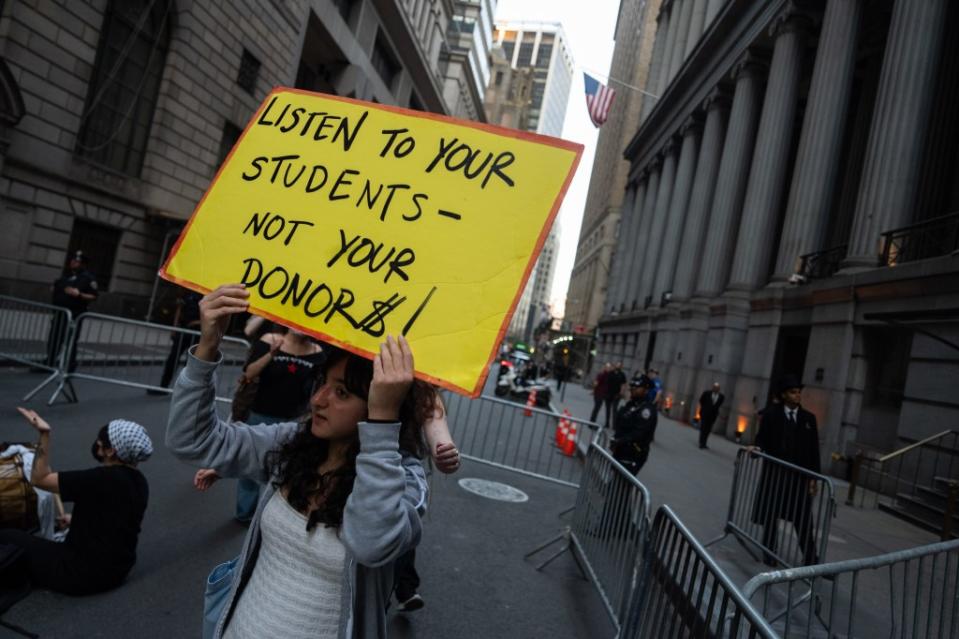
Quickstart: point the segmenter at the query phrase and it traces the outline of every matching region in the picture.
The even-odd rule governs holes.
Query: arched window
[[[141,170],[168,48],[171,23],[174,13],[173,0],[110,0],[106,10],[94,68],[91,79],[77,143],[78,154],[106,167],[131,176],[138,176]]]

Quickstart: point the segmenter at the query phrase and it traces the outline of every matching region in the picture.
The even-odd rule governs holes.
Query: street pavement
[[[592,586],[580,574],[568,553],[539,573],[522,555],[558,532],[565,522],[557,515],[574,503],[574,489],[467,461],[455,476],[433,475],[430,508],[417,558],[426,608],[411,614],[390,613],[390,637],[409,639],[433,637],[475,638],[506,637],[611,637],[614,631]],[[199,634],[204,579],[212,567],[237,555],[246,529],[232,521],[234,482],[223,480],[203,495],[190,485],[194,469],[174,459],[162,444],[169,398],[148,396],[140,390],[78,380],[79,404],[44,405],[52,387],[39,394],[30,404],[53,425],[51,464],[55,471],[93,466],[89,450],[99,426],[118,416],[138,421],[148,429],[156,448],[154,456],[140,467],[150,484],[150,499],[139,544],[137,564],[124,586],[107,593],[80,599],[38,590],[12,608],[2,619],[45,637],[66,638],[127,637],[148,638],[193,637]],[[17,368],[0,368],[0,441],[33,441],[34,432],[14,411],[22,396],[44,378]],[[478,478],[505,483],[526,493],[530,499],[522,504],[496,501],[462,490],[457,481],[464,478]],[[0,639],[17,636],[0,626]],[[149,374],[159,376],[159,366]]]

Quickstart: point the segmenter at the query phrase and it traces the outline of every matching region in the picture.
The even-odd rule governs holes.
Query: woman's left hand
[[[40,433],[49,433],[51,429],[49,424],[39,416],[37,412],[32,410],[21,407],[16,408],[26,420]]]
[[[402,404],[414,379],[413,357],[408,342],[401,334],[395,341],[390,335],[380,347],[380,352],[373,359],[373,375],[368,398],[368,416],[370,420],[387,421],[397,421]]]

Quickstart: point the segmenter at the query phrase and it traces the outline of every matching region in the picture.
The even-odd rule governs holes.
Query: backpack
[[[0,528],[14,528],[26,531],[33,531],[39,527],[38,504],[38,498],[36,493],[25,474],[22,456],[18,454],[8,458],[0,459]]]

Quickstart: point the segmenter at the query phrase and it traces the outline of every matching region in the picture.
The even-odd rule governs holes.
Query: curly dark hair
[[[312,435],[311,421],[308,416],[300,425],[295,435],[281,446],[267,454],[265,465],[275,489],[286,489],[288,503],[298,511],[309,514],[306,529],[311,532],[319,522],[328,527],[339,527],[342,523],[345,504],[352,491],[356,473],[356,458],[360,451],[359,436],[355,436],[348,449],[346,463],[340,467],[327,473],[320,473],[319,468],[327,458],[329,451],[329,441]],[[399,438],[400,449],[421,459],[428,453],[422,426],[433,414],[437,401],[436,389],[429,384],[416,380],[406,397],[400,411],[401,428]],[[348,391],[367,401],[373,374],[372,361],[343,350],[325,346],[328,355],[317,377],[317,384],[322,383],[328,370],[345,359],[344,385]],[[319,507],[310,512],[310,502],[319,502]]]

